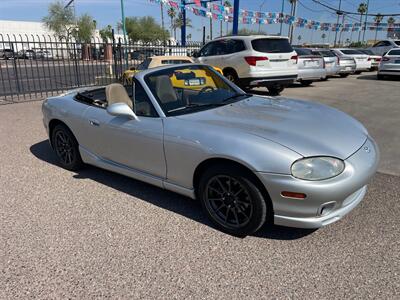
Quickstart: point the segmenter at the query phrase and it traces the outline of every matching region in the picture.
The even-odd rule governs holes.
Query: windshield
[[[344,50],[340,50],[343,54],[350,55],[359,54],[363,54],[363,53],[357,50],[349,49],[342,49]]]
[[[314,50],[313,53],[318,54],[319,54],[324,57],[336,57],[334,53],[333,53],[329,50]]]
[[[251,42],[254,50],[259,52],[270,53],[289,53],[293,51],[293,49],[290,44],[288,40],[289,39],[277,38],[259,38],[261,39],[256,39]]]
[[[400,50],[395,49],[397,50],[392,49],[387,55],[396,55],[394,56],[400,55]]]
[[[313,52],[309,49],[299,48],[295,48],[296,53],[299,55],[311,55],[312,53]]]
[[[213,108],[231,103],[249,97],[246,93],[240,92],[230,85],[217,73],[211,68],[207,66],[197,65],[185,66],[169,68],[148,74],[145,78],[146,83],[166,115],[171,116],[186,114]]]
[[[363,53],[369,55],[374,55],[374,54],[371,50],[365,49],[361,50],[359,50]]]

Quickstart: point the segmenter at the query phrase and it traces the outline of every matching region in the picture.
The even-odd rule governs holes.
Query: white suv
[[[268,87],[270,94],[278,95],[285,87],[294,82],[297,78],[298,73],[297,68],[297,55],[289,43],[288,38],[275,36],[255,35],[257,36],[233,36],[217,38],[203,46],[200,51],[194,54],[195,60],[198,62],[218,67],[222,69],[225,76],[232,81],[244,88],[250,88],[260,86]]]

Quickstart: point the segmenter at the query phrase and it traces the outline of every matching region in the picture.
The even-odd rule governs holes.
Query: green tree
[[[326,35],[324,32],[321,36],[321,37],[323,41],[324,44],[325,42]]]
[[[47,28],[54,32],[59,39],[64,39],[68,42],[72,36],[75,30],[75,22],[74,13],[71,7],[65,8],[62,1],[56,1],[58,2],[51,3],[48,8],[48,15],[42,19],[45,24]]]
[[[78,18],[77,23],[76,30],[74,31],[74,35],[77,40],[81,42],[88,43],[90,43],[92,37],[96,28],[96,22],[90,15],[86,14],[84,14]]]
[[[300,35],[298,35],[297,39],[300,45],[300,42],[302,38],[302,36]]]
[[[357,10],[360,15],[360,22],[362,28],[362,20],[363,16],[366,12],[368,7],[366,3],[360,3],[358,8]],[[361,29],[359,32],[358,38],[358,42],[360,41],[361,33]],[[365,27],[364,30],[365,32]]]
[[[112,26],[110,25],[105,26],[107,27],[102,28],[99,32],[100,36],[103,41],[103,42],[107,43],[109,39],[110,40],[111,40],[113,36],[112,35]]]
[[[146,44],[156,41],[164,41],[168,35],[168,31],[162,29],[162,27],[157,23],[153,17],[147,16],[145,17],[127,17],[125,22],[126,26],[127,34],[130,40],[133,42],[141,41]]]
[[[261,35],[265,34],[266,36],[266,33],[262,31],[260,33],[258,30],[254,30],[245,28],[240,28],[238,31],[238,35],[246,36],[251,35],[258,35],[262,34]],[[232,31],[230,31],[228,35],[232,35]]]
[[[379,24],[380,24],[383,18],[383,17],[379,12],[374,18],[374,22],[376,23],[375,38],[374,40],[376,41],[377,40],[377,36]]]

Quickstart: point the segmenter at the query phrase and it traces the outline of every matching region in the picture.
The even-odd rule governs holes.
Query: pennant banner
[[[400,29],[400,23],[387,23],[367,22],[366,25],[358,23],[346,23],[342,24],[332,23],[324,23],[299,17],[295,17],[290,15],[280,13],[251,11],[242,9],[240,12],[239,22],[243,24],[275,24],[282,23],[295,26],[301,28],[305,28],[313,30],[330,31],[342,31],[346,32],[353,31],[358,31],[366,29],[380,31],[393,31],[398,28]],[[225,22],[233,22],[233,18],[231,15],[233,12],[233,8],[224,5],[207,3],[200,0],[193,0],[193,5],[186,5],[185,9],[195,15]],[[159,4],[159,2],[176,9],[182,9],[183,7],[180,1],[168,0],[149,0],[150,2]]]

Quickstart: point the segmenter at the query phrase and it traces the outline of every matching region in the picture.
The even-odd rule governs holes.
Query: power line
[[[311,0],[314,2],[331,10],[336,12],[336,14],[356,15],[361,15],[360,13],[356,12],[352,12],[343,10],[339,10],[329,5],[323,3],[318,0]],[[400,16],[400,13],[396,13],[398,14],[380,14],[379,15],[384,17],[387,16]],[[370,14],[368,13],[363,15],[370,16],[377,16],[378,14]]]

